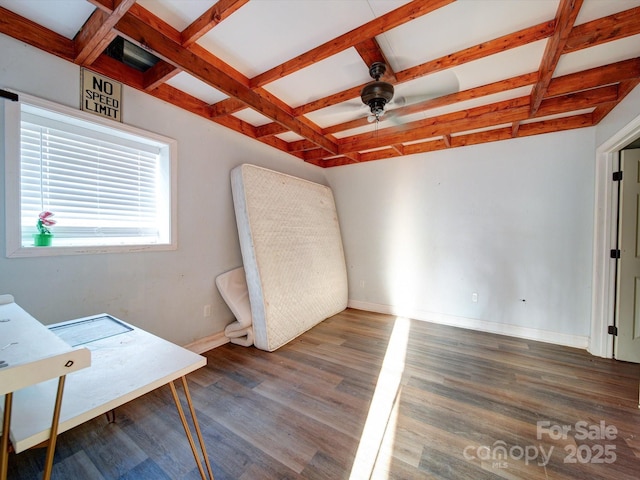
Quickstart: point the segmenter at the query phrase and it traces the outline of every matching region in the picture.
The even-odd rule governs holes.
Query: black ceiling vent
[[[146,50],[134,44],[123,38],[118,36],[111,42],[104,52],[108,56],[117,60],[139,71],[144,72],[157,63],[160,59]]]

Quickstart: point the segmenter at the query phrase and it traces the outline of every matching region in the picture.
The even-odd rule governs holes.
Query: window
[[[169,249],[176,249],[175,227],[175,141],[92,115],[21,94],[18,102],[4,101],[7,226],[7,257]],[[54,236],[53,246],[34,248],[33,234],[37,233],[36,222],[41,211],[52,211],[57,224],[50,228]]]

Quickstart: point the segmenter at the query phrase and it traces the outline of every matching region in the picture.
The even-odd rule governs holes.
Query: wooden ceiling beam
[[[170,39],[174,42],[182,45],[182,33],[163,20],[136,3],[130,8],[128,13],[147,25],[158,31],[164,36]],[[212,65],[217,69],[225,73],[239,82],[248,87],[249,85],[249,79],[207,50],[196,43],[192,43],[187,49]]]
[[[369,115],[367,111],[363,109],[363,115],[359,118],[349,121],[338,124],[332,125],[323,129],[323,134],[327,135],[342,132],[356,128],[363,127],[369,125],[368,117]],[[353,111],[356,111],[355,107]],[[382,118],[384,119],[384,115]]]
[[[357,44],[414,19],[427,14],[451,3],[456,0],[414,0],[351,31],[346,33],[265,72],[251,79],[251,87],[257,87],[262,86],[325,59]]]
[[[229,16],[249,0],[220,0],[183,31],[179,32],[161,19],[138,5],[134,5],[130,13],[146,23],[164,32],[170,37],[211,63],[242,83],[248,85],[248,79],[228,65],[195,43],[199,38],[216,25]],[[178,68],[162,60],[147,72],[147,90],[152,90],[182,71]]]
[[[350,163],[360,163],[361,161],[361,154],[358,152],[350,152],[344,155],[344,156],[352,162]]]
[[[229,116],[219,117],[212,120],[217,123],[249,137],[254,139],[258,139],[255,135],[255,127],[252,125],[234,116],[230,115]],[[286,148],[284,151],[286,152]]]
[[[315,145],[307,140],[300,140],[298,141],[290,142],[288,145],[288,152],[304,152],[317,149],[319,148]]]
[[[497,125],[509,123],[527,118],[528,114],[528,105],[526,106],[515,107],[499,112],[495,112],[475,117],[465,119],[461,119],[450,122],[427,125],[405,131],[397,131],[388,133],[384,133],[384,138],[380,138],[383,134],[379,131],[377,141],[375,136],[368,137],[364,136],[359,140],[351,142],[345,142],[344,146],[345,150],[357,149],[358,150],[365,150],[374,148],[382,143],[390,144],[415,141],[427,138],[437,137],[441,137],[452,132],[461,132],[485,128],[489,128]]]
[[[403,144],[393,144],[392,146],[391,144],[391,148],[396,151],[399,156],[403,156],[404,155],[405,147]]]
[[[531,115],[534,116],[540,106],[557,65],[568,39],[583,2],[583,0],[560,0],[556,16],[555,29],[553,34],[547,43],[539,69],[539,78],[531,93]]]
[[[154,30],[162,36],[180,45],[182,40],[181,32],[148,10],[136,3],[129,9],[127,17],[132,16]],[[140,44],[144,48],[145,46],[144,41]]]
[[[89,3],[93,5],[99,9],[107,13],[112,13],[115,7],[114,4],[114,0],[85,0]]]
[[[237,98],[269,118],[287,127],[292,131],[330,151],[338,151],[338,146],[307,125],[297,120],[277,106],[269,102],[238,81],[173,40],[131,14],[127,14],[116,24],[116,29],[124,36],[136,43],[150,49],[160,57],[168,62],[232,97]]]
[[[577,26],[573,28],[562,53],[566,54],[607,42],[638,34],[640,34],[640,7],[637,7],[586,23]]]
[[[605,85],[636,78],[640,78],[640,57],[623,61],[590,69],[559,77],[553,78],[550,83],[546,93],[548,97],[566,94]]]
[[[182,71],[164,60],[159,60],[157,63],[144,72],[145,91],[150,91],[165,83]]]
[[[626,80],[622,82],[618,85],[618,95],[617,102],[609,104],[604,105],[600,105],[594,110],[593,114],[593,120],[594,124],[598,123],[621,101],[625,98],[627,94],[631,92],[640,82],[640,78],[634,78],[636,79]]]
[[[529,97],[522,97],[512,100],[504,101],[467,110],[409,123],[398,127],[387,128],[372,132],[339,139],[340,151],[343,154],[351,150],[361,151],[375,148],[385,144],[390,145],[439,136],[450,135],[461,132],[487,128],[498,125],[524,121],[529,119]],[[546,99],[542,102],[538,112],[540,117],[590,108],[619,101],[619,95],[617,87],[612,85],[568,95]],[[524,126],[521,124],[518,131]]]
[[[472,132],[456,136],[452,138],[452,148],[480,144],[511,139],[513,131],[511,127],[501,127],[494,129],[476,132]]]
[[[0,7],[0,32],[16,39],[69,61],[73,61],[75,57],[75,46],[73,41],[2,7]]]
[[[462,50],[396,73],[397,83],[403,83],[433,73],[479,59],[549,37],[553,32],[555,21],[549,21],[483,43],[483,44]],[[359,97],[361,89],[367,84],[363,84],[309,103],[298,107],[294,110],[294,114],[298,116]]]
[[[136,89],[144,91],[145,86],[143,73],[132,68],[102,53],[91,65],[91,70]]]
[[[219,0],[186,28],[181,33],[181,42],[183,46],[188,47],[196,42],[200,38],[248,2],[250,0]]]
[[[256,139],[263,143],[295,156],[299,158],[303,159],[303,155],[299,152],[290,152],[288,149],[288,143],[285,141],[277,137],[272,136],[270,137],[265,137]]]
[[[594,107],[601,104],[605,104],[618,101],[618,85],[609,85],[593,89],[586,90],[571,94],[558,96],[543,100],[540,107],[536,113],[535,117],[541,117]]]
[[[522,137],[542,134],[575,129],[580,128],[589,127],[594,125],[593,119],[591,114],[587,113],[560,118],[528,123],[523,123],[520,127],[518,136]]]
[[[444,138],[426,141],[402,146],[404,155],[409,155],[434,151],[505,140],[513,138],[513,124],[512,127],[505,127],[482,131],[456,135],[449,138],[449,146]],[[529,136],[587,127],[595,125],[592,115],[587,113],[555,119],[522,124],[518,122],[517,136]],[[365,162],[392,158],[400,155],[394,154],[394,148],[390,148],[363,153],[360,156],[360,162]],[[326,167],[347,165],[346,156],[315,162],[321,166]]]
[[[407,69],[397,73],[398,82],[404,82],[416,79],[425,75],[437,72],[483,58],[547,38],[554,32],[555,21],[548,21],[528,28],[487,41],[475,46],[458,51]]]
[[[435,108],[482,97],[519,88],[534,84],[538,76],[537,72],[533,72],[526,74],[520,75],[488,84],[428,100],[415,104],[400,108],[402,114],[405,115],[429,109]]]
[[[346,137],[339,139],[340,150],[342,154],[349,151],[361,151],[375,148],[385,144],[405,143],[431,137],[440,137],[446,134],[463,131],[489,127],[524,119],[528,117],[529,97],[521,97],[517,99],[500,102],[487,106],[478,107],[462,112],[456,112],[438,117],[430,118],[395,127],[382,129],[374,132]]]
[[[304,157],[305,161],[322,160],[332,157],[340,156],[326,150],[320,148],[316,149],[304,151]]]
[[[213,54],[198,44],[196,43],[189,46],[187,50],[195,54],[207,63],[214,67],[215,70],[222,72],[247,88],[249,88],[250,81],[248,78]]]
[[[366,84],[362,84],[334,94],[327,96],[297,107],[293,111],[294,116],[301,116],[306,114],[326,107],[331,106],[347,101],[352,100],[359,101],[360,94],[362,89]]]
[[[442,139],[436,139],[434,140],[430,140],[405,146],[405,155],[410,155],[414,154],[431,152],[441,150],[445,150],[447,147]],[[377,158],[373,158],[370,160],[377,160]]]
[[[368,68],[374,63],[379,62],[384,63],[387,67],[382,80],[389,82],[396,82],[397,80],[395,73],[375,38],[369,38],[353,46],[356,50]]]
[[[104,51],[117,35],[112,29],[120,19],[136,2],[136,0],[116,0],[114,3],[114,8],[111,13],[107,13],[97,8],[76,35],[74,39],[75,47],[77,52],[75,62],[81,65],[89,65],[95,61]]]
[[[233,116],[228,116],[217,118],[211,118],[209,104],[164,83],[148,93],[159,99],[219,124],[246,136],[256,139],[256,127]],[[103,54],[92,65],[92,70],[139,90],[144,90],[143,73],[125,65]],[[270,142],[273,147],[282,149],[287,152],[286,143]]]
[[[640,81],[640,57],[552,79],[560,55],[640,33],[640,6],[574,27],[574,22],[583,0],[561,0],[555,19],[410,68],[385,79],[397,84],[545,38],[550,38],[539,71],[393,110],[397,117],[533,84],[532,95],[427,119],[336,140],[334,133],[367,124],[366,118],[321,129],[303,115],[314,110],[359,97],[361,85],[293,109],[263,88],[265,84],[348,48],[355,48],[367,66],[376,61],[387,62],[374,36],[389,29],[448,4],[453,0],[415,0],[342,36],[336,38],[253,79],[248,78],[197,44],[199,38],[245,4],[249,0],[220,0],[184,30],[180,32],[132,0],[86,0],[98,7],[72,41],[0,7],[0,32],[65,59],[84,65],[90,64],[93,70],[254,139],[309,162],[324,167],[349,164],[396,156],[582,127],[598,124]],[[162,59],[144,74],[101,53],[117,32],[157,54]],[[211,105],[164,83],[183,70],[231,97]],[[257,127],[230,114],[247,107],[271,118],[273,122]],[[305,139],[287,143],[276,136],[291,130]],[[592,113],[567,116],[567,112],[593,109]],[[559,119],[531,121],[537,118],[562,115]]]
[[[153,96],[168,103],[179,106],[187,111],[208,119],[208,104],[201,100],[178,89],[167,84],[162,84],[153,91]],[[241,133],[251,136],[250,131],[242,130]],[[240,131],[237,127],[233,130]]]
[[[211,105],[210,109],[210,113],[212,118],[220,117],[226,115],[230,115],[246,108],[248,106],[242,101],[232,97],[223,100]]]
[[[289,130],[277,123],[274,122],[257,127],[256,128],[256,134],[258,138],[280,134],[284,133]],[[300,142],[307,142],[305,139]],[[296,143],[295,141],[291,143]]]
[[[504,80],[478,87],[413,104],[391,110],[388,114],[398,117],[420,112],[430,109],[453,104],[460,102],[514,89],[534,84],[537,78],[537,72],[521,75]],[[364,115],[362,118],[324,128],[323,134],[331,134],[358,127],[365,126],[369,123]]]

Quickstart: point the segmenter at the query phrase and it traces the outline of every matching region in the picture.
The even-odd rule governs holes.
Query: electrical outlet
[[[472,302],[477,303],[478,301],[478,293],[474,292],[473,294],[472,292]]]
[[[212,313],[212,309],[211,305],[205,305],[203,311],[203,316],[206,317],[210,317]]]

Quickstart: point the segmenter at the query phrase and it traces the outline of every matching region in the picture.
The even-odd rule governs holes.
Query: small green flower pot
[[[38,234],[33,234],[34,247],[35,246],[51,246],[54,235],[50,233],[49,234],[43,233],[36,233]]]

